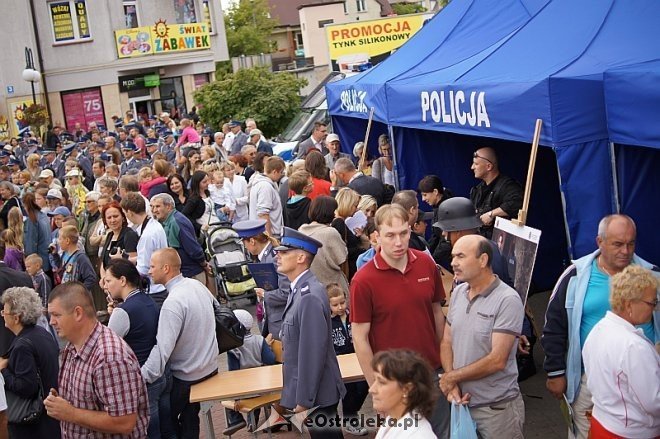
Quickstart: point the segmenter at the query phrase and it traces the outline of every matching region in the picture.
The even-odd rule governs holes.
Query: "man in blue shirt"
[[[543,330],[542,343],[546,355],[544,368],[548,376],[546,387],[558,399],[566,398],[572,406],[574,412],[575,432],[568,432],[571,438],[586,439],[590,425],[585,413],[592,409],[591,393],[587,387],[582,362],[582,346],[587,336],[596,323],[602,319],[610,308],[609,299],[609,278],[631,264],[635,264],[651,270],[660,278],[659,269],[635,255],[636,226],[633,220],[625,215],[608,215],[599,222],[597,241],[598,247],[596,251],[577,260],[561,275],[551,295],[546,314],[546,322]],[[655,310],[653,321],[641,327],[649,340],[654,343],[660,339],[660,312]]]

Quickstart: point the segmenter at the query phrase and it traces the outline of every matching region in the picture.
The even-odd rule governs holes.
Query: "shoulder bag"
[[[37,366],[37,371],[38,393],[31,398],[24,398],[17,395],[12,391],[5,389],[7,404],[7,422],[15,424],[24,425],[33,424],[39,421],[44,411],[44,407],[43,403],[44,397],[44,392],[41,377]],[[35,350],[34,346],[28,338],[23,339]]]

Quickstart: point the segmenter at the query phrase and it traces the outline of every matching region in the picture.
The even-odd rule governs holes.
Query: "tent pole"
[[[614,209],[616,213],[620,213],[620,209],[621,209],[619,196],[618,183],[618,179],[616,169],[617,168],[616,163],[616,158],[615,151],[614,142],[609,142],[610,148],[610,154],[612,170],[613,188],[614,202],[615,204]]]
[[[522,208],[518,214],[518,218],[511,221],[518,226],[524,226],[526,223],[530,197],[531,197],[531,191],[539,144],[542,125],[542,119],[537,119],[536,121],[534,134],[528,169]]]
[[[397,149],[395,145],[393,133],[393,126],[388,124],[388,135],[390,140],[390,144],[392,149],[391,154],[392,152],[393,167],[395,187],[396,191],[400,190],[400,185],[398,175],[398,161],[396,153]]]
[[[362,171],[366,163],[367,154],[368,148],[368,140],[370,133],[375,108],[371,107],[367,126],[365,136],[364,144],[362,152],[360,162],[359,160],[358,171]]]

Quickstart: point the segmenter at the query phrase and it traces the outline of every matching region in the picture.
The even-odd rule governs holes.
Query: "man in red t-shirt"
[[[351,282],[350,294],[352,332],[355,349],[360,365],[369,384],[373,383],[373,374],[370,363],[375,353],[389,349],[409,349],[423,355],[434,369],[441,372],[440,347],[445,320],[441,305],[445,295],[439,272],[433,260],[428,254],[409,248],[410,229],[407,211],[399,205],[386,205],[379,208],[374,218],[381,246],[374,258],[358,271]],[[446,398],[439,397],[430,420],[437,438],[448,438],[450,411]]]

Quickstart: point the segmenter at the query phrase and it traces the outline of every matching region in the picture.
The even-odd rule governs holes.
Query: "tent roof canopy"
[[[609,134],[611,140],[618,143],[645,146],[660,149],[660,58],[652,61],[606,70],[604,77],[605,98]]]
[[[397,126],[477,135],[530,142],[535,120],[540,117],[544,122],[541,140],[544,145],[561,146],[608,138],[603,87],[603,73],[613,67],[660,58],[660,46],[657,42],[657,19],[660,15],[660,2],[653,0],[618,1],[614,0],[552,0],[535,10],[528,10],[518,1],[504,8],[500,2],[489,9],[479,0],[455,0],[397,52],[371,71],[352,79],[352,83],[340,81],[329,87],[329,107],[333,115],[367,117],[365,113],[345,111],[334,99],[349,88],[365,91],[365,107],[375,106],[378,120]]]

